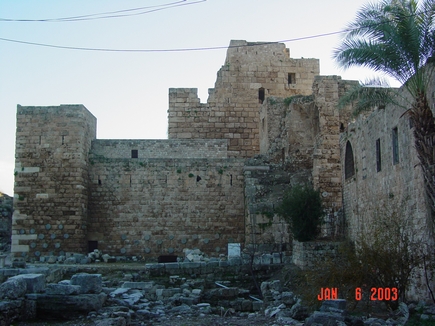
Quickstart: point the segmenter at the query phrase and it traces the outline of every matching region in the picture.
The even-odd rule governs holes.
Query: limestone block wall
[[[342,216],[340,212],[342,204],[342,193],[340,155],[340,134],[350,119],[351,108],[337,109],[338,98],[343,95],[349,87],[353,86],[357,82],[349,81],[343,81],[339,76],[317,76],[314,80],[311,95],[303,96],[295,96],[289,99],[270,97],[262,106],[260,112],[260,133],[261,145],[260,152],[270,157],[272,161],[277,162],[281,161],[289,171],[310,171],[311,177],[307,178],[313,186],[321,191],[327,216],[327,223],[322,232],[322,236],[338,236],[342,229]]]
[[[314,103],[319,113],[319,132],[316,136],[313,153],[313,181],[314,187],[321,190],[324,203],[332,215],[342,207],[342,191],[341,176],[340,153],[340,134],[350,119],[351,108],[344,108],[339,110],[337,107],[338,100],[346,91],[350,87],[357,82],[349,81],[344,81],[338,76],[320,76],[315,79],[313,86]]]
[[[401,215],[412,216],[412,220],[421,237],[426,235],[422,231],[427,229],[427,213],[422,175],[418,163],[418,159],[413,143],[413,134],[409,119],[402,115],[405,110],[401,108],[387,106],[387,108],[376,110],[367,117],[362,116],[357,118],[355,122],[349,125],[341,137],[341,160],[343,175],[343,201],[350,239],[356,239],[359,232],[363,231],[368,222],[377,215],[379,210],[387,211],[399,209]],[[349,143],[352,149],[354,173],[352,176],[345,176],[346,145]],[[397,127],[397,146],[398,152],[397,161],[394,161],[393,143],[393,131]]]
[[[182,139],[160,140],[136,140],[138,139],[126,140],[99,139],[92,142],[91,157],[103,156],[107,158],[131,158],[135,156],[140,159],[151,158],[170,158],[174,159],[181,158],[227,158],[227,145],[228,141],[225,139],[209,139],[205,140],[195,139]]]
[[[199,158],[195,159],[183,158],[174,159],[166,158],[105,158],[101,156],[93,156],[90,168],[91,181],[90,194],[90,217],[88,235],[89,244],[111,255],[157,256],[164,254],[176,254],[181,255],[184,248],[198,248],[212,256],[226,253],[228,242],[244,242],[244,192],[243,163],[242,159]]]
[[[414,146],[413,127],[405,113],[405,108],[388,106],[384,109],[376,109],[368,115],[359,116],[354,123],[350,124],[342,135],[340,141],[342,152],[341,157],[343,176],[343,204],[348,233],[348,237],[353,240],[359,240],[361,236],[371,239],[375,237],[376,231],[373,227],[378,220],[394,221],[399,224],[410,240],[423,250],[424,246],[433,247],[432,225],[425,199],[425,194],[422,173]],[[422,270],[417,270],[412,277],[412,285],[407,293],[410,300],[429,298],[424,274]],[[403,90],[399,90],[402,96],[408,96]]]
[[[313,151],[315,139],[319,132],[319,113],[314,103],[313,96],[304,96],[302,101],[293,101],[289,104],[286,99],[274,97],[269,97],[265,103],[261,106],[260,115],[260,153],[269,156],[272,161],[277,162],[284,162],[289,169],[295,171],[299,169],[312,169],[313,163]]]
[[[50,107],[26,107],[18,105],[17,110],[16,152],[14,198],[14,212],[12,222],[12,253],[18,256],[27,256],[33,259],[43,255],[58,254],[69,251],[80,252],[85,251],[88,209],[88,155],[91,145],[91,141],[96,137],[96,118],[82,105],[65,105]]]
[[[13,198],[5,194],[0,192],[0,252],[7,252],[10,250],[11,232],[11,228],[13,208]]]
[[[276,43],[254,43],[243,41],[231,41],[225,63],[218,72],[215,88],[209,90],[209,97],[206,104],[201,104],[198,98],[196,89],[170,89],[168,117],[169,121],[168,132],[169,139],[178,138],[229,139],[228,152],[231,157],[251,157],[260,152],[259,135],[260,121],[259,112],[260,106],[268,96],[288,97],[292,95],[301,94],[307,95],[311,93],[311,86],[315,76],[319,74],[319,61],[315,59],[292,59],[289,55],[289,51],[284,44]]]
[[[311,241],[309,242],[300,242],[293,239],[293,245],[292,262],[298,266],[302,269],[308,269],[314,267],[314,266],[321,267],[323,263],[329,259],[335,258],[338,254],[339,248],[342,243],[338,242]]]
[[[301,169],[297,171],[291,171],[285,168],[280,164],[272,164],[266,160],[262,160],[254,158],[246,161],[244,169],[245,191],[245,221],[246,243],[255,245],[257,250],[270,252],[275,251],[291,251],[291,244],[292,236],[289,231],[288,224],[277,214],[275,214],[276,209],[281,203],[284,192],[290,187],[297,184],[305,184],[311,182],[311,169]]]

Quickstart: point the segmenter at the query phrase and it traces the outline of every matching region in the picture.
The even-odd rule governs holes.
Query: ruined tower
[[[230,44],[225,63],[218,72],[215,88],[209,90],[209,97],[206,104],[200,103],[196,89],[175,88],[169,90],[168,133],[169,138],[228,139],[228,155],[235,157],[251,157],[260,153],[260,107],[267,97],[274,96],[287,98],[294,95],[311,95],[314,77],[319,74],[319,59],[296,59],[290,58],[290,54],[284,43],[268,43],[233,40]]]

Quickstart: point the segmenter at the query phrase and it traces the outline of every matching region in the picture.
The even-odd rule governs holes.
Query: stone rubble
[[[169,282],[146,281],[136,282],[127,280],[115,287],[108,287],[109,283],[99,274],[80,273],[72,275],[71,280],[63,280],[56,283],[45,283],[46,275],[33,273],[13,276],[0,285],[0,325],[8,325],[15,321],[46,317],[51,318],[73,319],[83,316],[100,326],[113,325],[145,325],[148,321],[157,324],[176,318],[212,317],[217,316],[224,317],[235,316],[251,319],[264,318],[274,325],[316,326],[321,325],[355,326],[359,325],[370,326],[400,326],[405,324],[409,317],[409,310],[407,304],[401,303],[399,308],[388,320],[350,316],[346,310],[346,301],[343,299],[324,301],[319,311],[309,314],[308,309],[296,295],[283,286],[279,280],[274,280],[260,283],[263,296],[263,300],[250,296],[249,291],[231,285],[228,281],[215,282],[216,287],[210,288],[204,279],[190,279],[175,275],[169,276]],[[421,320],[435,318],[435,308],[415,305],[409,307],[414,311],[421,309]]]

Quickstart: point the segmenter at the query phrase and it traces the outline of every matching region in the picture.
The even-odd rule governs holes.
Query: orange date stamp
[[[369,301],[394,301],[398,300],[399,293],[397,287],[370,287],[370,292]],[[326,287],[327,288],[321,288],[319,293],[316,298],[320,301],[329,300],[338,300],[338,288],[334,287],[330,288]],[[363,292],[362,288],[358,287],[355,290],[355,300],[358,301],[362,300],[363,296]]]
[[[373,287],[371,288],[370,289],[370,298],[369,296],[370,301],[394,301],[398,300],[398,289],[395,287]],[[362,299],[363,293],[362,289],[358,287],[358,288],[355,289],[355,299],[358,301]]]

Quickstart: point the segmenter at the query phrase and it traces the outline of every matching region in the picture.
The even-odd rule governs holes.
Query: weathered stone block
[[[71,285],[79,285],[81,288],[81,293],[100,293],[102,289],[102,278],[101,274],[93,274],[82,273],[78,274],[75,274],[71,279]]]
[[[26,282],[26,293],[37,293],[44,292],[45,288],[45,275],[43,274],[22,274],[10,278],[9,280],[22,279]]]
[[[72,319],[82,314],[86,314],[92,311],[97,311],[102,308],[107,296],[103,293],[98,294],[84,294],[65,296],[66,295],[40,294],[36,294],[35,298],[37,305],[37,315],[41,316],[48,315],[64,319]]]
[[[344,299],[337,299],[335,300],[326,300],[322,302],[322,306],[320,307],[320,311],[327,312],[333,310],[331,311],[338,310],[342,310],[342,311],[346,310],[346,300]]]
[[[153,282],[124,282],[121,287],[123,288],[136,289],[142,289],[142,290],[146,289],[150,289],[153,287],[155,283]]]
[[[345,317],[340,314],[327,312],[323,312],[315,311],[312,315],[305,320],[305,324],[303,324],[307,326],[322,325],[336,325],[338,321],[343,322],[344,322],[344,318]]]
[[[27,283],[25,279],[21,278],[18,278],[14,279],[9,279],[5,282],[1,284],[0,285],[0,299],[17,299],[24,296],[27,290]]]
[[[46,294],[53,295],[73,295],[78,294],[81,292],[81,288],[79,285],[53,284],[47,284],[46,289]]]

